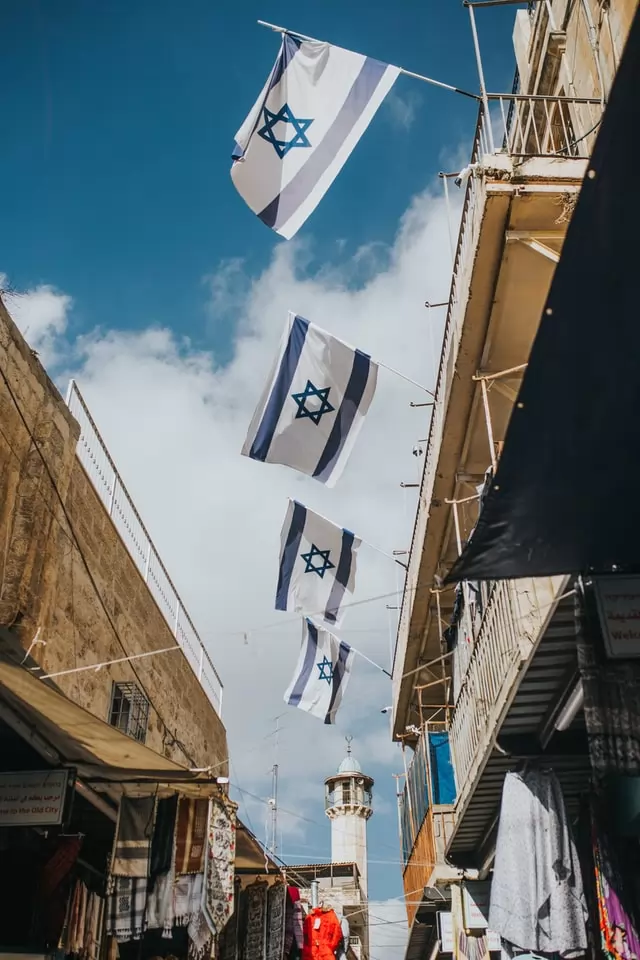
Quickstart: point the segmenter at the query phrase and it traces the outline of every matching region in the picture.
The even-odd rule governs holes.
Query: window
[[[345,804],[351,804],[351,783],[344,782],[342,789],[342,802]]]
[[[113,687],[109,723],[137,741],[144,743],[146,738],[149,708],[149,702],[135,683],[114,683]]]

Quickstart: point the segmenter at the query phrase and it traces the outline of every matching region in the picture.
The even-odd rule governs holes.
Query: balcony
[[[432,418],[399,627],[394,664],[394,735],[403,735],[407,725],[421,722],[415,691],[417,668],[443,653],[440,620],[447,617],[451,598],[432,592],[437,577],[445,573],[459,552],[452,501],[475,500],[476,488],[499,453],[554,270],[580,186],[601,115],[601,101],[574,98],[510,95],[490,97],[489,115],[481,107],[471,157],[471,173],[466,184]],[[472,527],[477,503],[463,508],[465,527]],[[516,651],[513,637],[506,646]]]
[[[439,865],[444,866],[446,846],[453,827],[453,803],[455,795],[449,751],[448,738],[446,732],[425,726],[407,770],[405,786],[398,799],[401,834],[404,890],[409,924],[413,922],[421,900],[424,887],[435,882],[434,873]]]

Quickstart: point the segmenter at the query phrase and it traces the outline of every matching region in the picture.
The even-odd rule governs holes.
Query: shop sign
[[[640,577],[613,576],[594,577],[594,585],[601,627],[608,655],[612,658],[640,658]]]
[[[486,932],[489,950],[493,952],[501,950],[500,936],[487,929],[488,921],[491,885],[486,880],[466,883],[463,889],[463,911],[465,928],[470,931]]]
[[[36,771],[0,773],[0,827],[9,826],[33,826],[58,825],[62,822],[70,771],[49,771]]]
[[[440,952],[445,953],[453,953],[454,949],[453,932],[452,916],[450,912],[441,911],[437,913],[438,935],[440,942]]]

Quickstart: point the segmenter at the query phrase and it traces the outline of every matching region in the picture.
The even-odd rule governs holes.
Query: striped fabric
[[[350,646],[326,630],[321,629],[309,619],[304,621],[302,646],[293,679],[284,696],[285,703],[303,710],[323,720],[325,724],[333,724],[344,695],[351,671],[354,652]]]
[[[290,500],[281,535],[281,549],[275,608],[279,610],[310,614],[330,627],[338,626],[343,618],[343,603],[345,596],[352,593],[355,586],[357,553],[361,542],[353,533],[336,525],[297,502]]]
[[[115,876],[145,878],[149,876],[150,846],[154,827],[155,797],[132,798],[124,796],[120,801],[114,853],[111,874]]]
[[[264,462],[285,464],[332,487],[344,468],[375,393],[378,367],[368,355],[352,347],[301,317],[290,312],[277,357],[253,418],[242,452],[245,456]]]
[[[397,68],[326,43],[304,41],[285,33],[278,59],[256,103],[236,136],[231,175],[236,188],[247,204],[265,224],[287,239],[291,238],[314,210],[338,174],[400,73]]]

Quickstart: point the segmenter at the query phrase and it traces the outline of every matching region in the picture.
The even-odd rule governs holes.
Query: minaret
[[[325,784],[326,814],[332,822],[332,845],[331,854],[333,863],[356,862],[360,873],[362,892],[367,897],[367,821],[372,814],[372,795],[373,779],[362,772],[360,765],[351,752],[351,737],[347,737],[347,755],[340,765],[336,774],[327,778]]]

